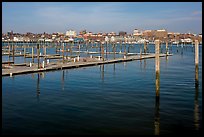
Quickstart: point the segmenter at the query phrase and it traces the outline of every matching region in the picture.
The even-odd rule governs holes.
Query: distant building
[[[66,36],[71,37],[76,37],[76,31],[72,30],[68,30],[67,32],[66,30]]]
[[[78,33],[81,35],[83,35],[87,33],[87,31],[85,30],[83,30]]]
[[[166,38],[167,40],[168,36],[168,32],[164,29],[160,29],[162,30],[156,30],[154,34],[155,38],[160,40],[165,41]]]
[[[125,37],[127,34],[128,33],[124,31],[120,31],[119,34],[119,36],[121,36]]]
[[[139,29],[134,29],[133,34],[133,36],[141,36],[142,35],[142,31],[137,30]]]
[[[197,35],[202,38],[202,34]]]

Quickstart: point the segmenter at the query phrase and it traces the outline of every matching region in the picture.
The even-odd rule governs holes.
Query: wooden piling
[[[146,55],[147,49],[147,42],[145,40],[144,45],[144,52]]]
[[[40,68],[40,64],[38,63],[40,63],[39,56],[39,52],[40,52],[39,48],[39,44],[37,44],[37,54],[38,66],[38,70]]]
[[[99,42],[99,45],[100,57],[102,56],[102,46]]]
[[[122,53],[122,41],[120,41],[120,50]]]
[[[67,42],[65,46],[66,52],[66,58],[68,61],[68,52],[69,46],[68,48],[68,44]]]
[[[115,43],[113,43],[113,47],[114,53],[114,60],[115,58]]]
[[[47,65],[46,56],[46,45],[44,45],[44,60]]]
[[[168,53],[168,41],[166,41],[166,56]]]
[[[74,41],[71,42],[70,50],[70,54],[72,57],[72,46],[74,45]]]
[[[80,44],[79,42],[78,49],[78,58],[80,55]]]
[[[9,51],[9,58],[10,56],[10,45],[8,45],[9,49],[8,53]]]
[[[195,40],[195,64],[198,65],[199,61],[199,45],[198,40]]]
[[[104,47],[102,45],[102,58],[104,62]],[[100,44],[101,46],[101,41]]]
[[[155,40],[155,68],[156,72],[160,73],[159,72],[160,68],[160,61],[159,56],[160,52],[159,54],[160,48],[160,41],[159,40]]]
[[[24,45],[24,59],[26,55],[26,45]]]
[[[160,45],[160,41],[159,40],[155,40],[155,64],[156,78],[156,84],[155,82],[156,86],[156,96],[159,96],[159,94],[160,90],[159,92],[160,86],[160,62],[159,53],[160,49],[159,51]]]
[[[63,56],[63,64],[64,62],[64,43],[62,43]]]
[[[12,49],[13,61],[14,63],[15,57],[14,58],[15,53],[14,55],[15,51],[15,44],[14,46],[12,42]]]
[[[142,47],[140,43],[140,58],[142,58]]]
[[[125,57],[127,55],[126,48],[126,42],[124,47]]]
[[[56,45],[56,55],[57,53],[57,48],[58,44],[56,43],[55,47]]]
[[[34,64],[34,48],[32,46],[32,61]]]
[[[108,48],[107,45],[108,47],[108,42],[106,40],[106,60],[107,58],[107,54]]]

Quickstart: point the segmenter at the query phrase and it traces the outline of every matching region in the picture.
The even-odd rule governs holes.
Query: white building
[[[200,35],[198,36],[202,38],[202,34],[198,34]]]
[[[66,30],[66,36],[72,37],[76,37],[76,31],[72,30],[68,30],[67,32]]]
[[[142,31],[137,30],[139,29],[134,29],[133,34],[133,36],[141,36],[142,35]]]

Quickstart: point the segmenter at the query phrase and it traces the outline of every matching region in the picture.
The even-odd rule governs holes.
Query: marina
[[[173,2],[169,3],[163,2],[152,3],[144,2],[60,2],[45,2],[41,3],[35,2],[30,3],[26,2],[2,2],[2,100],[2,124],[1,135],[8,135],[93,135],[160,135],[181,136],[190,135],[195,136],[203,134],[202,119],[202,21],[202,2]]]

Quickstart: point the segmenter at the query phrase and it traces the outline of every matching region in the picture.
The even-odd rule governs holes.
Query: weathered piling
[[[199,45],[198,40],[195,40],[195,65],[198,65],[199,61]]]
[[[72,56],[72,48],[74,45],[74,41],[71,42],[70,51],[70,56]]]
[[[166,56],[168,53],[168,41],[166,39]]]
[[[122,52],[122,41],[120,41],[120,52]]]
[[[198,67],[199,63],[199,45],[198,40],[195,40],[195,84],[198,85],[198,79],[199,65]]]
[[[58,44],[56,43],[55,47],[56,45],[56,49],[54,50],[56,50],[56,54],[57,54],[57,50]]]
[[[104,62],[104,46],[102,46],[102,58]],[[100,44],[101,46],[101,41]]]
[[[125,57],[127,55],[126,48],[126,43],[125,43],[124,47]]]
[[[9,52],[8,50],[9,55],[8,55],[10,59],[10,45],[8,45],[8,48]]]
[[[46,45],[44,45],[44,62],[47,63],[46,58]]]
[[[116,51],[115,47],[115,43],[113,43],[113,47],[114,57],[115,60],[115,51]]]
[[[107,48],[108,45],[108,41],[106,41],[106,58],[107,60],[107,56],[108,46]]]
[[[146,55],[147,49],[147,42],[145,40],[144,45],[144,52]]]
[[[160,80],[160,62],[159,53],[160,49],[159,51],[160,45],[160,41],[159,40],[155,40],[155,64],[156,78],[156,96],[159,96],[159,92]]]
[[[34,64],[34,47],[32,47],[32,61]]]
[[[37,54],[38,66],[38,70],[40,68],[40,64],[38,63],[40,63],[39,56],[40,49],[39,48],[39,44],[37,44]]]
[[[142,58],[142,47],[140,43],[140,58]]]
[[[102,46],[99,42],[99,48],[100,56],[101,58],[102,54]],[[99,57],[99,61],[100,59]]]
[[[77,54],[79,58],[80,54],[80,42],[78,45],[78,54]]]
[[[155,68],[156,72],[160,73],[159,72],[160,68],[160,61],[159,56],[160,52],[159,54],[160,48],[160,41],[159,40],[155,40]]]
[[[24,47],[24,59],[26,56],[26,45],[22,46]]]
[[[15,53],[14,55],[15,51],[15,44],[14,46],[12,42],[12,50],[13,62],[15,61],[15,56],[14,58]]]
[[[63,64],[64,62],[64,43],[62,43],[63,56]]]

